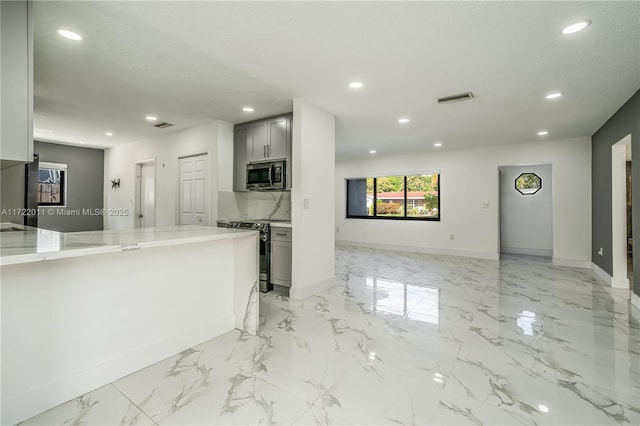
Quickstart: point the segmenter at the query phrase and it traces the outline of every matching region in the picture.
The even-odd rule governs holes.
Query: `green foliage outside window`
[[[348,217],[405,219],[440,220],[439,174],[427,174],[423,175],[397,176],[384,176],[373,178],[348,179],[352,194],[347,193]]]

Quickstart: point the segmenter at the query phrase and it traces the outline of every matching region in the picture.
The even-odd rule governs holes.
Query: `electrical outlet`
[[[605,255],[603,253],[603,248],[601,247],[598,252],[599,255],[601,256]]]
[[[450,234],[450,240],[454,240],[454,234]]]

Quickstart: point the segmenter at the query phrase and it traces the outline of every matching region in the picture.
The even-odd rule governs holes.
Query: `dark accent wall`
[[[43,212],[38,218],[38,227],[63,232],[103,230],[103,218],[101,214],[94,215],[82,214],[84,209],[99,210],[103,209],[104,167],[104,150],[98,149],[72,146],[34,141],[34,152],[39,155],[39,163],[46,162],[67,164],[67,184],[66,207],[53,207],[54,211],[65,210],[72,213],[80,212],[76,215],[47,215],[48,207],[40,207]]]
[[[631,134],[632,153],[632,175],[639,179],[640,175],[640,89],[592,136],[592,261],[609,274],[613,276],[611,220],[611,184],[611,147],[626,136]],[[632,204],[633,208],[632,229],[640,229],[640,185],[633,185]],[[634,271],[640,271],[640,251],[634,248],[633,255],[633,265]],[[634,292],[640,296],[640,273],[634,273]],[[604,250],[604,256],[600,256],[597,252],[601,246]],[[635,236],[634,241],[640,241],[640,237]]]

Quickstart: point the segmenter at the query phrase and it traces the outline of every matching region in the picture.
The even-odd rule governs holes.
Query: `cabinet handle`
[[[287,233],[277,233],[276,231],[275,235],[282,236],[287,236]]]
[[[271,154],[270,149],[270,145],[267,145],[267,155],[270,159]]]
[[[263,157],[266,158],[266,145],[263,145]]]

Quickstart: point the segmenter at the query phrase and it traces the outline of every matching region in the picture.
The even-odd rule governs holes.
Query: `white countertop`
[[[258,236],[258,231],[196,226],[192,225],[155,228],[143,228],[127,230],[96,231],[64,233],[42,229],[2,223],[0,229],[12,227],[24,229],[20,231],[8,231],[0,232],[0,266],[10,265],[114,252],[129,251],[145,248],[176,245],[244,237],[252,235]]]
[[[270,227],[274,228],[292,228],[292,226],[290,222],[278,222],[276,223],[270,223]]]

